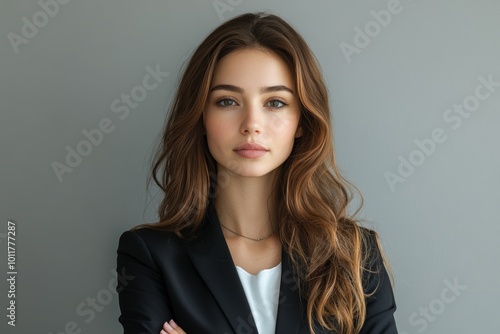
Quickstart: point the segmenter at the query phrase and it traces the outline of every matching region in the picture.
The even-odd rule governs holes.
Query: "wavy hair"
[[[164,195],[158,209],[157,223],[139,225],[134,228],[150,228],[172,231],[182,238],[192,237],[202,224],[209,202],[217,193],[217,165],[210,153],[203,131],[202,114],[208,98],[210,85],[218,61],[227,54],[245,48],[264,48],[276,53],[287,63],[294,77],[301,113],[302,137],[296,138],[292,151],[275,178],[273,197],[276,209],[271,213],[278,226],[277,234],[284,248],[290,256],[301,295],[307,302],[307,318],[310,331],[314,333],[313,325],[315,321],[329,330],[345,333],[357,333],[363,325],[365,314],[364,276],[369,259],[365,248],[368,242],[367,229],[362,228],[354,217],[363,203],[362,195],[358,210],[351,216],[347,211],[356,187],[342,177],[335,160],[328,95],[317,60],[304,40],[291,26],[278,16],[265,13],[247,13],[234,18],[217,27],[199,46],[192,55],[182,76],[155,155],[150,176],[161,189]]]

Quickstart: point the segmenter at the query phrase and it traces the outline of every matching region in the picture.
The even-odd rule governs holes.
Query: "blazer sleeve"
[[[365,292],[370,293],[374,292],[366,301],[366,316],[364,324],[359,334],[398,334],[394,316],[396,309],[396,304],[390,279],[382,259],[381,251],[378,246],[375,232],[370,231],[370,236],[367,245],[367,251],[370,252],[371,259],[365,283]]]
[[[118,281],[117,288],[119,303],[121,314],[118,320],[123,325],[124,334],[158,334],[161,330],[163,323],[170,320],[172,316],[167,295],[165,284],[161,275],[144,241],[139,233],[130,230],[122,233],[119,240],[119,245],[117,251],[117,269]]]

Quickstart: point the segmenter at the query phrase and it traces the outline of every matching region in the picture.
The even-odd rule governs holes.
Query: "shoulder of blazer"
[[[214,222],[214,213],[209,207],[198,232],[188,238],[182,238],[173,232],[156,228],[140,228],[136,229],[132,228],[122,233],[119,241],[120,249],[127,251],[131,254],[144,254],[157,265],[160,263],[172,265],[183,263],[194,257],[207,258],[220,258],[231,259],[219,227]]]
[[[134,229],[130,229],[122,233],[119,239],[126,238],[130,234],[134,234],[138,237],[144,241],[148,248],[153,249],[157,247],[169,247],[174,248],[179,246],[184,241],[181,239],[172,232],[168,231],[145,227],[146,228]]]
[[[171,231],[145,227],[137,229],[132,228],[123,232],[119,239],[119,243],[118,252],[122,254],[127,254],[126,257],[122,257],[123,261],[130,257],[141,257],[140,261],[145,261],[155,268],[161,268],[169,265],[171,266],[177,263],[185,263],[188,258],[189,241],[181,238]]]
[[[383,255],[383,251],[380,247],[378,239],[378,235],[376,231],[361,226],[362,235],[362,247],[361,251],[365,259],[364,267],[363,284],[365,293],[370,294],[374,292],[382,279],[383,279],[387,276],[385,259]]]
[[[362,247],[362,251],[366,257],[366,262],[364,263],[363,286],[366,298],[366,315],[364,325],[359,334],[376,334],[380,333],[389,334],[396,334],[397,330],[394,317],[396,306],[391,279],[386,268],[386,262],[382,250],[379,244],[377,232],[363,227],[364,238]]]

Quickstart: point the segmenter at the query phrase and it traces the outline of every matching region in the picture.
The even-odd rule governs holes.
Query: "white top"
[[[274,334],[275,332],[277,314],[278,308],[281,273],[281,262],[273,268],[262,270],[255,275],[251,275],[242,268],[236,265],[236,268],[246,295],[259,334]]]

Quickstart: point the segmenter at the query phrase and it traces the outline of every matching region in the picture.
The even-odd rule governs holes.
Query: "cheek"
[[[290,116],[285,117],[277,115],[273,115],[275,116],[270,119],[269,123],[269,128],[270,132],[276,135],[285,137],[294,136],[296,129],[298,125],[298,118],[290,115]]]
[[[205,123],[205,127],[207,139],[209,145],[217,145],[215,146],[223,145],[226,140],[226,138],[230,136],[230,132],[231,126],[228,122],[223,119],[217,119],[213,117],[207,117]]]

